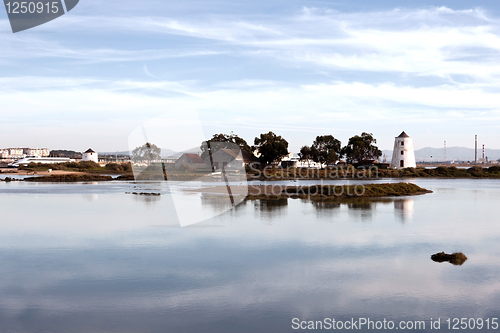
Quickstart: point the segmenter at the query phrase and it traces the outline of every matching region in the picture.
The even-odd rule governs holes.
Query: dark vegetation
[[[258,153],[260,162],[265,165],[272,164],[279,162],[282,158],[288,155],[288,142],[283,138],[270,131],[270,132],[261,134],[260,136],[255,138],[254,142],[254,146],[251,147],[252,151]]]
[[[37,171],[45,171],[50,169],[54,170],[75,171],[79,172],[96,173],[111,173],[109,174],[132,173],[132,167],[130,163],[118,164],[120,163],[109,163],[104,167],[102,167],[98,164],[94,162],[90,161],[83,161],[81,162],[69,162],[65,163],[45,164],[30,162],[26,167],[22,166],[19,167],[19,170],[25,170],[34,172]]]
[[[221,133],[219,134],[214,134],[212,138],[202,143],[200,147],[201,151],[202,151],[201,158],[204,159],[211,153],[213,153],[220,149],[233,149],[238,146],[242,151],[251,152],[251,148],[245,140],[236,135],[232,133],[229,135]]]
[[[82,158],[82,154],[79,152],[68,150],[54,150],[50,151],[50,157],[64,157],[74,159],[80,159]]]
[[[500,178],[500,166],[494,166],[487,168],[483,168],[479,166],[474,166],[467,169],[460,169],[452,166],[450,167],[441,166],[434,169],[416,168],[407,168],[399,170],[388,169],[384,170],[379,168],[379,177],[384,178],[402,178],[400,177],[409,178],[431,177],[444,178]]]
[[[142,161],[146,161],[149,163],[156,160],[161,160],[161,148],[160,148],[154,144],[147,142],[142,146],[135,148],[132,152],[131,159],[136,162]]]
[[[450,254],[446,254],[445,252],[441,252],[435,254],[431,256],[431,260],[441,263],[444,262],[449,262],[454,265],[462,265],[467,259],[467,257],[461,252]]]
[[[277,195],[262,194],[256,195],[249,195],[248,199],[252,200],[259,199],[263,199],[274,200],[286,198],[292,198],[309,199],[315,201],[322,201],[341,200],[355,198],[369,198],[392,197],[418,195],[433,192],[411,183],[395,183],[393,184],[379,184],[357,185],[327,185],[286,187]]]
[[[64,175],[56,175],[37,177],[33,177],[25,178],[24,181],[29,182],[77,182],[100,181],[110,181],[114,179],[110,176],[92,175],[85,175],[68,174]]]

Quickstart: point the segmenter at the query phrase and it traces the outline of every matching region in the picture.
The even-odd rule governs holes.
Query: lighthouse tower
[[[414,151],[412,139],[403,131],[399,136],[395,138],[392,161],[391,165],[393,169],[394,168],[399,169],[411,167],[415,168],[416,164]]]

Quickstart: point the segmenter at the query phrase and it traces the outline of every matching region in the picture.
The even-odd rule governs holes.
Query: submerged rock
[[[138,192],[126,192],[126,194],[138,195],[155,196],[161,196],[161,193],[142,192],[136,193]]]
[[[461,252],[456,252],[452,254],[447,254],[444,252],[438,252],[440,253],[433,254],[431,257],[432,260],[436,262],[445,262],[445,261],[449,262],[454,265],[462,265],[467,259],[467,257]]]

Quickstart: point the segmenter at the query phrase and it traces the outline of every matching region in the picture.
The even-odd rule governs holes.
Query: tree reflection
[[[137,201],[143,203],[147,205],[151,205],[155,204],[161,200],[161,196],[159,195],[146,195],[134,194],[133,196],[135,201]]]
[[[201,201],[202,205],[209,206],[209,207],[218,211],[226,211],[230,209],[233,205],[228,195],[205,193],[201,193]],[[246,201],[242,199],[246,196],[238,195],[233,195],[234,201],[238,203],[238,202],[242,202],[241,203],[233,207],[238,210],[240,206],[246,205]]]

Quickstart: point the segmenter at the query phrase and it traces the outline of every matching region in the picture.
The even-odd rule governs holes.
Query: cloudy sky
[[[188,108],[197,111],[206,135],[234,132],[251,143],[258,134],[272,130],[289,141],[291,151],[297,151],[303,145],[310,145],[317,135],[331,134],[345,143],[352,136],[364,131],[373,133],[381,149],[392,149],[394,137],[404,130],[414,138],[415,148],[449,146],[473,147],[475,133],[488,148],[500,148],[500,6],[494,1],[420,1],[372,1],[228,0],[178,1],[82,0],[71,12],[45,25],[15,34],[11,32],[5,9],[0,11],[0,147],[25,146],[59,149],[111,151],[128,149],[128,137],[133,130],[149,119]]]

